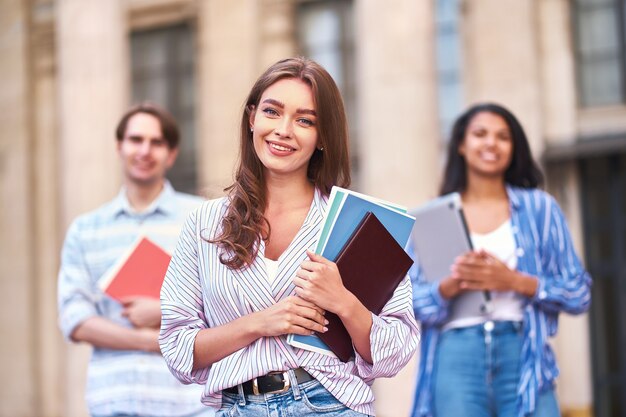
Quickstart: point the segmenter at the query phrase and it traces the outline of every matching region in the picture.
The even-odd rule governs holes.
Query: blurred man
[[[98,284],[100,279],[141,235],[145,235],[169,252],[174,250],[179,231],[188,213],[203,201],[198,197],[176,192],[165,178],[166,173],[173,165],[178,154],[179,132],[175,120],[168,112],[145,102],[128,110],[121,119],[116,129],[117,147],[123,170],[123,186],[117,197],[103,206],[76,219],[69,228],[63,248],[58,287],[59,324],[65,337],[74,342],[86,342],[93,346],[93,353],[89,364],[87,388],[87,402],[90,414],[94,416],[203,416],[214,415],[212,411],[200,403],[201,386],[183,386],[171,375],[160,353],[158,339],[161,316],[159,299],[135,297],[118,302],[101,291]]]

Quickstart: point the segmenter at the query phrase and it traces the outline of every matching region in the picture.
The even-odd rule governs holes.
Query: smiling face
[[[480,112],[475,115],[469,123],[463,140],[457,151],[465,158],[468,175],[497,176],[504,178],[505,173],[511,162],[513,153],[513,142],[510,129],[503,117],[494,113],[488,112]]]
[[[166,172],[173,165],[177,155],[177,149],[171,149],[163,136],[160,122],[155,116],[145,113],[137,113],[129,119],[122,139],[118,141],[118,152],[122,162],[125,179],[137,185],[153,185],[164,180]]]
[[[268,176],[299,176],[306,179],[308,165],[317,145],[318,140],[316,108],[311,87],[301,79],[287,78],[275,82],[264,91],[258,105],[250,114],[250,126],[253,130],[253,140],[255,152],[263,165],[265,171]]]

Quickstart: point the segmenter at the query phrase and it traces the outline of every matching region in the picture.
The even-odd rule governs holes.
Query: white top
[[[278,274],[278,261],[263,257],[265,263],[267,275],[267,278],[270,283],[273,283]]]
[[[468,327],[474,325],[483,323],[489,320],[504,321],[523,321],[523,301],[514,291],[491,291],[491,312],[482,315],[454,320],[444,326],[444,331],[451,328]],[[478,250],[483,249],[487,252],[493,255],[504,263],[511,269],[516,269],[518,253],[510,219],[491,232],[486,234],[471,233],[471,238],[474,250]]]

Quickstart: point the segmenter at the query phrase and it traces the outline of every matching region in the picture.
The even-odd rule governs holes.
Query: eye
[[[141,143],[143,140],[144,139],[140,136],[135,135],[131,135],[126,137],[127,140],[133,143]]]
[[[511,135],[510,136],[509,132],[501,132],[497,135],[498,139],[499,139],[502,141],[508,142],[512,140]]]
[[[475,136],[481,138],[485,136],[486,134],[486,130],[482,129],[475,129],[477,130],[473,130],[472,133]]]
[[[315,125],[314,121],[311,120],[306,118],[298,118],[297,121],[300,124],[310,127]]]
[[[274,108],[270,107],[266,107],[262,109],[262,112],[269,116],[278,116],[279,114]]]
[[[155,146],[159,147],[166,146],[167,143],[165,139],[161,138],[157,138],[159,139],[153,139],[151,142],[152,145]]]

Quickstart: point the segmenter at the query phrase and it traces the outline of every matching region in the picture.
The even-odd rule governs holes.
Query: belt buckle
[[[290,380],[288,372],[270,372],[268,375],[282,374],[283,380],[283,388],[276,390],[265,392],[265,394],[269,394],[282,393],[286,392],[290,389],[291,383],[290,385]],[[259,391],[258,382],[258,378],[254,378],[252,382],[252,389],[254,395],[262,395]]]

